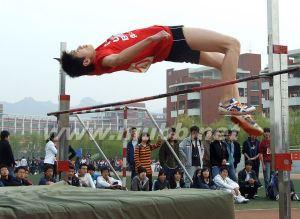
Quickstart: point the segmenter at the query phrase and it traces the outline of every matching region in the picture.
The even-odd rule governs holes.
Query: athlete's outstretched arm
[[[154,42],[158,42],[166,38],[170,38],[170,34],[163,30],[152,36],[148,37],[132,46],[122,51],[118,54],[113,54],[105,57],[102,62],[102,66],[107,67],[114,67],[129,63],[131,61],[146,48],[152,43]]]

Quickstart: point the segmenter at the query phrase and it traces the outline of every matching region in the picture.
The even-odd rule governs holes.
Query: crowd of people
[[[159,137],[155,143],[152,142],[148,133],[141,133],[138,137],[137,128],[130,128],[130,139],[127,146],[127,159],[128,169],[131,173],[131,191],[154,191],[158,190],[191,188],[213,190],[219,189],[232,194],[236,203],[245,203],[257,196],[257,191],[262,185],[259,179],[259,169],[261,164],[263,172],[266,195],[268,197],[268,188],[270,184],[272,176],[272,171],[270,141],[270,128],[264,128],[264,138],[261,142],[254,136],[250,136],[241,146],[238,141],[238,131],[234,130],[230,130],[223,134],[220,130],[205,130],[202,138],[198,126],[192,126],[188,137],[179,142],[176,137],[176,128],[170,128],[168,132],[167,142],[163,140]],[[103,161],[90,161],[88,155],[80,160],[77,158],[75,162],[69,162],[69,168],[63,179],[64,183],[72,186],[119,190],[124,189],[121,181],[110,176],[110,169],[107,162]],[[0,186],[29,186],[33,184],[28,178],[29,171],[27,159],[23,158],[16,164],[9,141],[9,131],[2,131],[0,145]],[[56,156],[58,152],[58,139],[53,132],[46,143],[45,150],[45,158],[43,162],[43,175],[39,181],[39,185],[50,185],[57,182],[56,163]],[[155,180],[153,176],[151,153],[154,150],[159,150],[159,162],[161,167]],[[241,161],[242,154],[245,158],[244,168],[237,173],[237,166]],[[192,184],[184,170],[192,177]],[[71,154],[70,159],[74,158],[74,154],[71,149]],[[291,195],[298,197],[292,189]],[[171,152],[170,145],[173,149]],[[118,162],[114,162],[119,166]]]

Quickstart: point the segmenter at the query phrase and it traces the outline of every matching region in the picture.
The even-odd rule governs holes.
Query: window
[[[259,96],[251,96],[250,99],[250,104],[254,106],[258,106],[259,104]]]
[[[200,106],[200,101],[198,100],[188,100],[188,109],[198,108],[199,110]]]
[[[240,97],[245,97],[245,89],[243,88],[238,88],[239,93]]]
[[[185,109],[185,101],[179,101],[179,110],[181,110]]]
[[[257,81],[253,81],[251,84],[251,90],[257,91],[258,89],[259,91],[259,82]]]

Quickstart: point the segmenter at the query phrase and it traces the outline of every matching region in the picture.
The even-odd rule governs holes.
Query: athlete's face
[[[91,45],[81,45],[75,50],[71,51],[71,54],[76,57],[80,58],[84,58],[83,65],[89,65],[93,59],[95,55],[95,50],[93,46]]]

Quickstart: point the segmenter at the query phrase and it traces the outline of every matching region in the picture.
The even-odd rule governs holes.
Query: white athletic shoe
[[[247,199],[244,197],[240,195],[241,196],[236,196],[235,199],[236,203],[240,204],[249,202],[249,199]]]
[[[220,114],[227,115],[242,115],[249,114],[255,111],[257,109],[253,106],[248,106],[244,104],[242,104],[237,100],[235,98],[231,98],[230,100],[224,103],[219,103],[219,105],[218,109]]]

